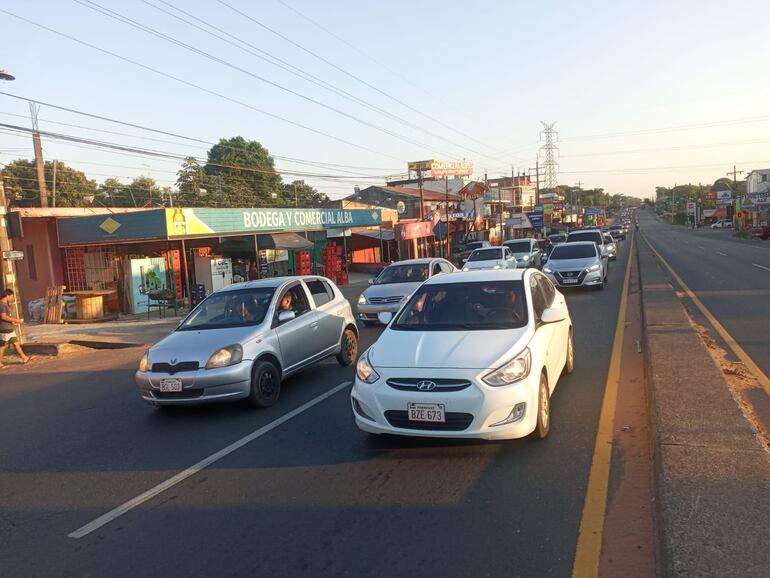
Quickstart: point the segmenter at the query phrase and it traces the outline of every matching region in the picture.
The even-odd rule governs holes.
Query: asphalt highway
[[[278,405],[258,412],[240,404],[207,406],[165,412],[143,405],[132,382],[140,350],[99,351],[7,370],[0,378],[0,572],[6,576],[567,576],[571,573],[630,242],[622,243],[618,261],[612,263],[606,290],[567,293],[574,326],[576,358],[575,374],[562,377],[553,396],[551,434],[545,441],[459,442],[369,436],[354,428],[348,395],[354,371],[329,360],[288,380]],[[293,416],[228,455],[82,537],[68,537],[72,532],[218,451],[340,386],[339,390]],[[362,329],[362,350],[376,339],[379,329]]]
[[[655,219],[651,211],[638,211],[641,231],[647,239],[766,375],[770,375],[770,242],[758,240],[744,240],[733,238],[731,230],[709,229],[691,230],[682,226],[673,226]]]

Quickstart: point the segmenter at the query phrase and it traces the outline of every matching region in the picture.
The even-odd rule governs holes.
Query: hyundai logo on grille
[[[430,391],[434,390],[437,386],[435,382],[427,380],[422,380],[417,385],[417,389],[421,391]]]

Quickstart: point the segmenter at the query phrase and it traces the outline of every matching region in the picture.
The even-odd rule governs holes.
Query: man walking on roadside
[[[29,363],[30,359],[24,352],[16,334],[16,326],[21,324],[23,320],[11,317],[11,310],[10,306],[13,302],[14,298],[14,292],[9,289],[5,289],[0,298],[0,370],[8,366],[2,364],[7,345],[12,344],[23,364]]]

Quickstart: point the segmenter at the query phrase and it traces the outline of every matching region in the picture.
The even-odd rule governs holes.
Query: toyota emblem
[[[437,385],[434,381],[424,380],[419,382],[416,386],[418,390],[423,391],[431,391],[436,389]]]

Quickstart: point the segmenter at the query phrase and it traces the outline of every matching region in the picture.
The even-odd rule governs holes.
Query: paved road
[[[640,227],[646,238],[697,295],[710,311],[751,357],[766,375],[770,374],[770,242],[758,240],[747,241],[733,238],[731,231],[706,229],[693,231],[680,226],[672,226],[655,219],[651,211],[639,211]]]
[[[615,326],[628,247],[625,242],[606,291],[568,294],[575,327],[577,371],[562,380],[554,395],[552,432],[546,441],[462,442],[368,437],[354,427],[345,388],[206,469],[80,540],[66,537],[70,532],[326,391],[352,379],[352,370],[328,361],[287,381],[279,405],[257,412],[240,405],[202,407],[165,413],[141,404],[131,378],[140,350],[105,351],[5,371],[0,387],[0,567],[6,576],[161,576],[165,575],[270,576],[566,576],[571,570]],[[364,329],[362,346],[372,343],[380,330]]]

